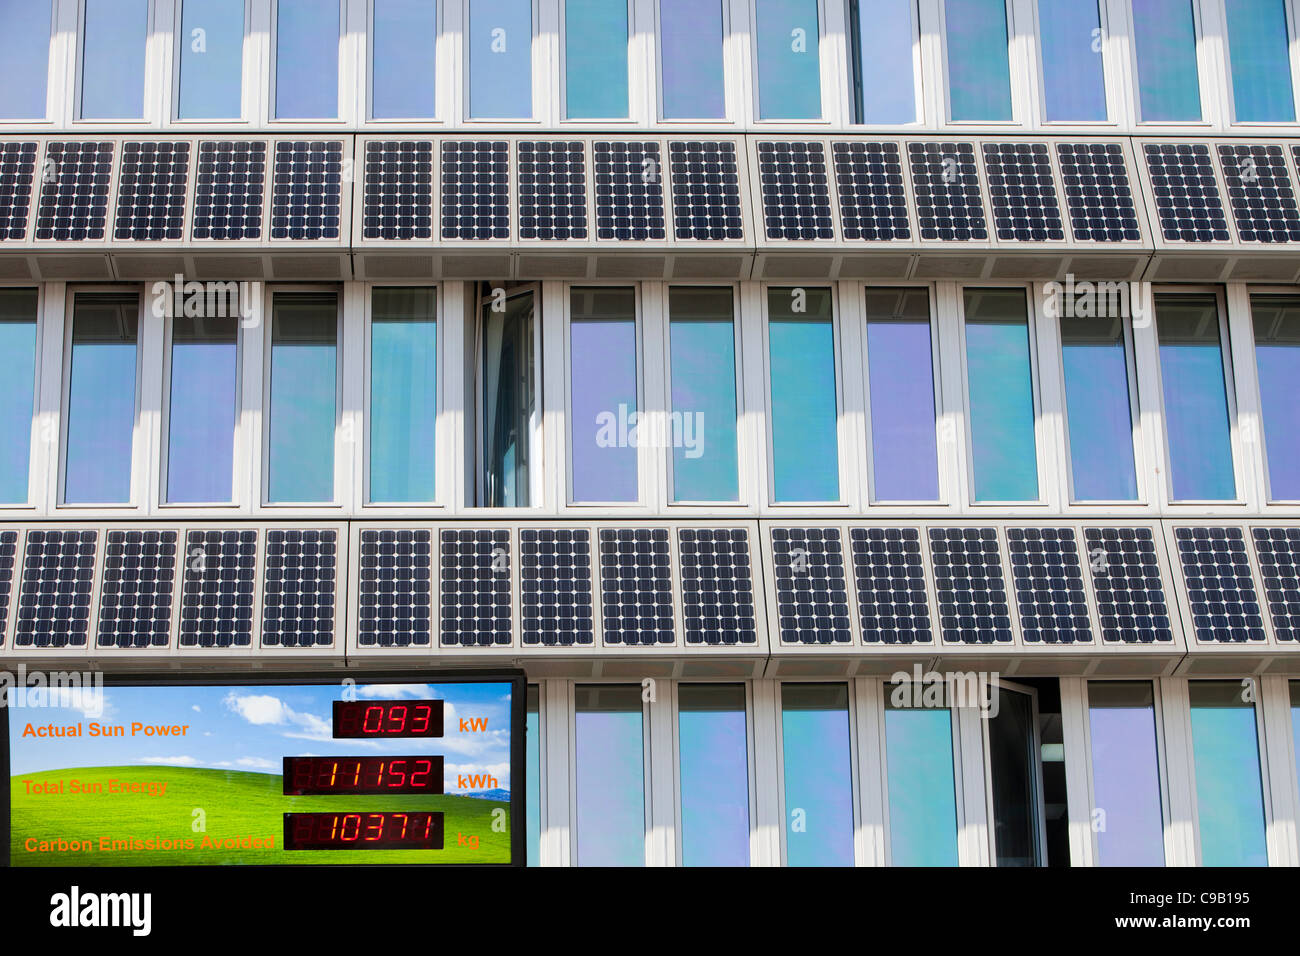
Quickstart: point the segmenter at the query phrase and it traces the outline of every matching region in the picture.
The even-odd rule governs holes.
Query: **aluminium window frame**
[[[834,0],[816,0],[818,23],[817,47],[818,61],[818,93],[821,106],[819,117],[810,119],[760,118],[760,75],[758,37],[758,0],[732,0],[742,5],[746,18],[743,24],[737,16],[731,20],[731,31],[744,38],[746,106],[744,125],[755,132],[782,131],[796,131],[807,132],[813,129],[835,129],[844,125],[841,120],[844,73],[840,66],[843,48],[846,10]]]
[[[663,41],[660,0],[648,0],[653,5],[653,11],[650,59],[647,66],[653,73],[652,82],[647,92],[653,95],[653,102],[647,115],[647,124],[653,128],[671,128],[725,127],[737,125],[739,112],[738,103],[742,98],[742,92],[736,86],[737,73],[731,39],[740,32],[733,29],[736,19],[731,0],[710,0],[719,4],[722,43],[718,53],[723,82],[724,116],[716,118],[666,118],[663,112],[664,96],[663,83],[666,73],[663,62]],[[634,0],[644,4],[647,0]]]
[[[12,130],[19,133],[62,125],[65,75],[67,71],[65,44],[56,42],[62,13],[61,4],[67,0],[51,0],[51,20],[47,48],[46,101],[43,116],[24,119],[0,119],[0,132]],[[73,47],[74,59],[79,59],[79,43]]]
[[[1119,42],[1119,30],[1112,28],[1112,21],[1117,21],[1111,6],[1112,0],[1084,0],[1089,3],[1096,2],[1098,9],[1100,52],[1106,118],[1099,120],[1052,120],[1047,117],[1046,78],[1048,67],[1043,58],[1044,49],[1038,0],[1019,0],[1026,3],[1029,26],[1027,35],[1032,46],[1030,53],[1033,72],[1030,86],[1033,102],[1033,121],[1030,125],[1035,129],[1062,134],[1067,128],[1097,133],[1121,129],[1129,125],[1126,121],[1123,85],[1123,54]]]
[[[1132,112],[1131,126],[1134,131],[1173,131],[1186,130],[1192,135],[1203,135],[1208,131],[1221,128],[1224,111],[1221,61],[1218,52],[1215,10],[1210,6],[1216,0],[1187,0],[1192,10],[1199,99],[1202,117],[1198,120],[1165,121],[1144,119],[1142,115],[1138,44],[1131,0],[1124,0],[1125,21],[1123,25],[1127,46],[1126,71],[1130,79],[1129,107]]]
[[[354,110],[353,93],[354,80],[357,72],[353,58],[349,27],[349,0],[337,0],[339,7],[339,25],[337,73],[338,87],[336,94],[336,117],[280,117],[276,115],[278,72],[278,28],[279,0],[261,0],[268,4],[269,26],[267,36],[267,50],[268,62],[265,86],[265,125],[267,129],[299,127],[306,130],[324,127],[351,127]]]
[[[170,41],[166,117],[166,127],[215,126],[227,126],[236,128],[249,125],[249,116],[256,114],[256,97],[260,95],[258,91],[254,16],[254,6],[260,0],[244,0],[244,29],[240,72],[241,116],[221,118],[182,118],[179,114],[182,72],[182,48],[187,41],[182,35],[184,0],[172,0],[171,9],[159,8],[162,16],[171,15],[170,33],[162,32],[169,25],[163,22],[158,23],[159,32]]]
[[[1006,690],[1029,698],[1031,722],[1028,759],[1033,793],[1033,805],[1030,809],[1034,843],[1033,850],[1036,868],[1048,866],[1047,855],[1046,808],[1045,804],[1040,716],[1037,689],[1002,678],[997,686],[999,696]],[[990,727],[991,717],[980,721],[983,739],[988,828],[991,865],[997,866],[996,810],[994,801],[992,752]]]
[[[1300,39],[1297,35],[1300,20],[1294,0],[1282,0],[1287,29],[1287,53],[1292,94],[1292,105],[1295,118],[1290,121],[1245,121],[1237,119],[1232,66],[1231,49],[1227,17],[1227,0],[1213,0],[1218,25],[1222,29],[1215,32],[1214,38],[1220,44],[1223,78],[1222,86],[1224,127],[1254,131],[1269,129],[1276,129],[1292,135],[1300,124]]]
[[[51,470],[57,470],[57,464],[52,468],[48,459],[49,447],[57,444],[52,433],[64,405],[57,406],[53,417],[43,408],[43,398],[48,379],[46,351],[54,341],[63,342],[62,318],[56,322],[46,313],[60,305],[62,297],[55,283],[41,282],[0,281],[0,292],[31,289],[36,292],[36,309],[33,317],[34,331],[32,398],[32,416],[29,429],[27,498],[24,502],[0,503],[0,520],[7,521],[31,520],[47,513],[46,494],[47,476]]]
[[[552,96],[557,126],[580,126],[584,128],[618,128],[645,124],[644,105],[648,96],[647,71],[652,66],[646,61],[641,40],[644,25],[638,22],[644,15],[643,0],[602,0],[603,3],[625,3],[627,12],[627,45],[628,116],[623,117],[586,118],[569,116],[566,50],[567,46],[566,23],[568,0],[556,0],[557,21],[554,81],[548,93]],[[650,27],[657,32],[657,8]]]
[[[965,131],[986,128],[1000,131],[1025,126],[1028,91],[1034,84],[1026,64],[1022,62],[1023,43],[1019,42],[1022,26],[1016,15],[1017,0],[1004,0],[1007,38],[1008,89],[1012,118],[1005,120],[956,120],[952,118],[951,87],[949,71],[946,7],[946,0],[926,0],[936,5],[933,9],[938,59],[936,65],[941,82],[936,92],[941,113],[935,117],[935,127],[940,130]]]
[[[527,134],[532,130],[550,131],[558,127],[556,111],[558,100],[551,77],[551,63],[558,58],[559,52],[556,48],[559,37],[557,0],[531,0],[530,76],[531,116],[525,118],[475,117],[471,114],[472,75],[471,70],[471,31],[470,8],[473,0],[449,0],[457,9],[444,8],[443,30],[454,35],[459,30],[459,40],[456,45],[458,88],[458,130],[472,130],[479,127],[517,131]]]
[[[431,127],[445,125],[444,88],[447,71],[442,67],[448,44],[444,41],[450,34],[443,0],[428,0],[435,8],[434,65],[434,97],[435,113],[430,116],[390,117],[376,117],[374,111],[374,99],[375,85],[373,80],[376,63],[374,53],[375,23],[375,0],[365,0],[365,28],[362,42],[364,46],[356,78],[362,91],[358,101],[362,111],[358,126],[403,128],[407,126]]]
[[[860,9],[863,0],[845,0],[845,55],[846,69],[843,73],[848,85],[846,101],[848,108],[841,126],[853,131],[869,129],[896,130],[902,132],[926,129],[926,90],[927,82],[922,23],[922,7],[926,0],[906,0],[911,5],[913,20],[913,43],[912,52],[915,120],[902,124],[884,124],[867,122],[861,115],[862,105],[859,101],[859,92],[864,81],[860,74],[862,54],[859,33],[853,28],[861,16]]]
[[[82,126],[126,132],[159,125],[158,105],[163,99],[159,73],[163,68],[161,61],[161,47],[152,41],[166,14],[161,6],[166,0],[146,0],[145,48],[141,51],[143,79],[143,88],[141,92],[142,116],[137,118],[87,118],[83,116],[82,98],[84,87],[86,12],[86,0],[54,0],[66,4],[75,3],[75,32],[71,60],[72,71],[69,85],[72,98],[68,106],[69,128]]]

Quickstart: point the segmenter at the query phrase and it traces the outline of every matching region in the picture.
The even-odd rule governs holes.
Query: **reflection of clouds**
[[[285,735],[310,739],[331,740],[331,722],[313,714],[296,711],[277,697],[271,695],[257,694],[242,695],[232,691],[222,701],[228,708],[255,726],[290,726],[296,731]]]

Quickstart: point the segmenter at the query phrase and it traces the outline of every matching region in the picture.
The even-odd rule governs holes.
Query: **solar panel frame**
[[[31,242],[33,216],[39,202],[42,143],[34,138],[0,142],[0,249]]]
[[[756,235],[751,200],[748,191],[750,179],[744,172],[754,169],[746,139],[724,136],[669,137],[662,145],[665,201],[667,206],[668,232],[674,245],[705,246],[709,249],[751,245]],[[733,176],[729,168],[733,162],[736,181],[734,204],[729,199],[717,205],[726,215],[714,216],[715,221],[706,228],[711,232],[720,232],[724,235],[699,236],[691,234],[702,211],[699,207],[699,196],[710,198],[719,194],[718,183],[711,181],[720,176],[725,180]],[[704,158],[703,182],[696,182],[684,172],[683,166],[694,150],[701,151]],[[720,164],[724,167],[721,171],[709,168]]]
[[[341,628],[346,619],[344,615],[351,583],[346,577],[349,567],[349,532],[346,524],[296,524],[276,522],[261,526],[259,540],[257,623],[254,646],[260,656],[284,654],[296,657],[316,655],[338,655],[345,645]],[[268,577],[273,570],[272,539],[277,532],[296,534],[316,532],[332,534],[333,592],[332,618],[329,622],[332,637],[329,643],[317,643],[306,645],[267,644],[267,611],[273,594],[268,586]],[[321,629],[327,623],[321,620]]]
[[[842,139],[833,137],[828,140],[827,161],[833,200],[832,204],[837,238],[844,245],[855,250],[885,248],[892,246],[914,247],[917,243],[914,198],[905,141],[883,137]],[[897,234],[886,237],[857,234],[867,230],[863,223],[868,209],[875,214],[869,232],[879,232],[887,229]],[[872,179],[870,184],[850,183],[849,177]],[[881,212],[888,209],[888,225],[881,225]]]
[[[513,532],[518,543],[517,594],[517,642],[531,651],[595,651],[601,648],[601,633],[599,541],[597,528],[588,525],[547,522],[543,524],[518,526]],[[555,568],[553,594],[547,594],[548,583],[544,571],[549,560]],[[567,599],[575,609],[566,628],[553,625],[564,622],[563,608]]]
[[[1249,527],[1238,522],[1206,519],[1195,524],[1171,520],[1164,524],[1165,540],[1173,570],[1183,628],[1189,650],[1203,651],[1277,646],[1271,616],[1266,609],[1266,588],[1262,586],[1264,579],[1257,564],[1253,536]],[[1184,557],[1184,546],[1195,554],[1215,553],[1226,557],[1214,563],[1220,568],[1232,567],[1239,583],[1248,575],[1250,590],[1218,587],[1225,579],[1202,573],[1190,573],[1204,567],[1204,562],[1192,566]],[[1196,602],[1202,591],[1210,603],[1207,614],[1198,615]],[[1219,631],[1241,636],[1222,639],[1210,636]],[[1224,620],[1224,610],[1229,618],[1240,616],[1242,621]],[[1229,606],[1220,609],[1220,598]]]
[[[751,527],[711,522],[698,525],[676,525],[674,531],[674,566],[678,585],[676,592],[680,613],[677,618],[681,641],[684,646],[706,649],[721,648],[756,649],[764,643],[765,627],[764,604],[757,592],[762,586],[761,547]],[[716,584],[714,590],[722,595],[721,605],[733,604],[739,626],[733,630],[718,628],[721,637],[713,638],[714,631],[707,627],[710,609],[705,598],[711,584]],[[714,558],[711,564],[687,558],[692,554]],[[735,556],[734,560],[725,560],[728,553]]]
[[[1168,559],[1162,525],[1137,520],[1131,521],[1114,520],[1106,521],[1087,520],[1078,527],[1080,548],[1096,622],[1097,650],[1122,653],[1150,652],[1185,653],[1182,610],[1175,573]],[[1162,616],[1168,623],[1168,639],[1160,638]],[[1118,586],[1109,576],[1118,570],[1124,575]],[[1150,640],[1142,639],[1138,631],[1154,631]],[[1149,587],[1153,579],[1159,586],[1159,596]],[[1147,572],[1140,578],[1136,570],[1145,567]],[[1148,617],[1153,618],[1149,627],[1144,626]]]
[[[1005,138],[992,138],[978,142],[977,157],[985,193],[989,234],[998,245],[1016,249],[1036,247],[1061,248],[1069,242],[1065,196],[1055,152],[1050,143],[1040,139],[1029,140]],[[1027,159],[1032,163],[1035,182],[1000,182],[1001,179],[1026,177],[1025,165],[1011,168],[1012,161]],[[1026,209],[1032,211],[1036,206],[1041,214],[1038,222],[1026,226],[1017,224]],[[1045,236],[1023,235],[1026,229],[1048,232]],[[1023,209],[1016,204],[1018,199],[1023,199]]]
[[[474,135],[475,130],[465,130],[464,135],[435,137],[435,244],[480,248],[513,245],[518,237],[516,167],[514,157],[518,136],[500,135],[488,137]],[[477,163],[490,156],[491,166],[469,174],[496,178],[504,176],[501,192],[489,200],[472,203],[474,214],[485,221],[480,224],[461,223],[462,208],[471,208],[470,197],[482,194],[463,179],[454,179],[451,174],[465,171],[451,169],[471,160]],[[472,227],[479,235],[462,234]],[[499,163],[504,163],[504,172],[494,167]]]
[[[763,522],[760,538],[764,562],[764,602],[772,651],[787,650],[799,654],[835,654],[862,647],[858,610],[858,597],[849,529],[837,520],[817,521],[797,519]],[[787,580],[797,586],[791,593],[796,597],[801,593],[797,585],[808,584],[827,593],[832,601],[830,620],[817,621],[809,628],[800,623],[809,620],[805,609],[787,602],[783,610],[779,582]],[[812,640],[787,641],[786,624],[792,624],[795,631],[807,630]],[[803,538],[815,534],[814,547],[803,548]],[[815,580],[808,576],[815,564],[819,569]],[[823,541],[831,541],[826,552],[819,550]],[[795,556],[795,547],[807,553]],[[804,570],[798,570],[795,561],[803,563]],[[835,599],[841,596],[842,587],[843,607]]]
[[[110,527],[103,530],[96,591],[95,650],[117,656],[129,653],[172,653],[177,643],[177,609],[182,591],[181,570],[186,538],[180,530],[172,527]],[[156,604],[155,628],[161,630],[161,640],[157,633],[145,644],[138,643],[139,633],[134,626],[147,609],[144,594],[137,594],[142,600],[133,604],[125,587],[114,587],[110,595],[110,584],[121,585],[133,558],[144,559],[148,550],[156,551],[157,563],[155,589],[159,596],[165,596],[166,604]],[[124,598],[119,606],[123,613],[118,617],[130,624],[127,639],[134,643],[124,644],[121,634],[115,639],[105,631],[110,601],[115,594]],[[116,563],[118,581],[110,581]],[[138,549],[135,556],[124,550],[132,546]],[[121,556],[120,564],[114,561],[115,552]],[[138,615],[132,620],[131,608]]]
[[[274,141],[267,137],[230,135],[222,137],[202,137],[195,142],[188,231],[189,243],[194,246],[227,249],[235,246],[252,244],[260,246],[268,242],[270,209],[272,198],[271,179],[274,155]],[[230,222],[232,211],[238,211],[240,221],[238,226]],[[238,183],[216,181],[221,176],[239,179]],[[245,234],[236,237],[224,234],[237,229]],[[220,223],[206,221],[221,212]],[[237,167],[232,170],[222,169],[227,163]],[[205,176],[213,177],[212,183],[205,180]],[[204,162],[211,165],[205,173]],[[255,228],[256,234],[246,234]],[[256,205],[251,201],[256,196]]]
[[[1017,595],[1011,570],[1010,554],[1005,541],[1005,525],[990,521],[975,523],[954,522],[927,524],[924,532],[926,551],[933,576],[936,604],[935,626],[940,634],[940,646],[947,648],[966,647],[983,649],[1022,647]],[[968,572],[964,577],[972,579],[985,578],[989,581],[989,613],[963,614],[970,602],[958,602],[948,597],[956,588],[946,588],[944,583],[950,575],[940,572],[940,566],[960,569],[951,576],[955,579],[961,568],[972,568],[979,564],[987,573]],[[996,575],[988,570],[988,561],[948,560],[949,544],[955,544],[959,537],[962,555],[978,554],[996,558]],[[1005,614],[999,614],[998,601],[1006,608]],[[946,544],[942,550],[938,545],[941,540]],[[939,554],[945,554],[945,560],[939,561]],[[991,639],[984,639],[984,633],[991,634]],[[982,618],[993,618],[984,624]]]
[[[1187,249],[1220,249],[1233,246],[1237,241],[1234,218],[1226,200],[1227,191],[1221,173],[1215,144],[1210,141],[1135,140],[1133,146],[1138,155],[1138,168],[1146,207],[1154,218],[1150,222],[1151,234],[1157,247]],[[1180,209],[1205,209],[1207,237],[1198,239],[1187,238],[1197,231],[1195,221],[1173,215]],[[1200,196],[1184,197],[1178,194],[1183,190],[1213,190]],[[1164,178],[1170,168],[1176,181],[1168,183],[1157,182],[1157,176]],[[1195,181],[1186,181],[1190,170],[1195,170]],[[1186,204],[1178,201],[1187,198]]]
[[[117,171],[114,192],[114,206],[110,234],[110,242],[146,247],[164,244],[182,244],[190,234],[194,192],[198,163],[197,143],[191,139],[177,138],[142,139],[133,137],[121,141],[116,159]],[[157,182],[151,190],[147,184],[127,182],[129,177],[144,175],[137,170],[147,168],[152,161],[155,177],[161,164],[157,158],[171,149],[173,157],[170,175],[182,179],[178,189],[173,181],[170,191]],[[141,236],[128,234],[138,230],[136,219],[141,212],[154,212],[170,205],[175,221],[165,227],[166,235]],[[140,186],[133,201],[127,191],[133,185]],[[168,191],[172,194],[170,201],[164,196]],[[151,231],[158,232],[160,227],[152,226]]]
[[[516,527],[502,523],[489,524],[434,524],[435,586],[434,616],[437,648],[440,654],[462,653],[478,656],[496,651],[516,652],[518,648],[519,614],[519,554]],[[461,640],[457,635],[450,642],[446,599],[448,594],[447,576],[469,566],[471,560],[479,565],[469,569],[480,575],[485,571],[501,577],[493,579],[498,597],[493,599],[490,592],[474,582],[473,603],[476,609],[483,609],[493,627],[488,639]],[[499,549],[504,551],[505,571],[495,570],[491,562],[497,559]],[[453,566],[447,559],[450,550],[456,551],[457,565]],[[499,599],[499,590],[504,585],[505,601]],[[485,569],[481,564],[485,557],[490,562]],[[463,548],[472,548],[474,553],[466,552]]]
[[[186,525],[181,531],[181,568],[179,573],[174,643],[178,654],[221,654],[248,655],[259,651],[263,612],[262,596],[264,581],[263,567],[265,528],[253,525],[224,522]],[[210,621],[218,614],[236,622],[241,617],[246,620],[246,632],[228,645],[214,641],[204,644],[204,633],[214,631]],[[190,625],[186,618],[203,617],[205,605],[210,612],[208,621]],[[251,560],[246,567],[239,567],[240,551],[251,551]],[[244,629],[235,624],[230,629],[236,632]],[[221,610],[223,600],[229,606]]]
[[[1060,137],[1048,139],[1059,184],[1062,210],[1069,232],[1069,243],[1099,251],[1131,247],[1142,248],[1148,246],[1151,227],[1148,221],[1144,180],[1138,171],[1139,165],[1127,140]],[[1097,210],[1114,209],[1118,222],[1106,226],[1107,237],[1097,235],[1105,224],[1097,219]],[[1117,181],[1116,168],[1122,170],[1123,182]],[[1107,193],[1117,194],[1113,202]]]
[[[783,138],[765,137],[754,141],[749,152],[749,180],[756,185],[754,220],[763,224],[758,233],[762,244],[806,248],[815,243],[820,247],[840,240],[835,164],[832,147],[828,141],[809,137]]]
[[[988,198],[988,188],[980,158],[981,140],[943,137],[905,140],[906,168],[912,212],[915,218],[917,244],[924,246],[946,245],[967,250],[994,247],[995,238]],[[962,212],[968,224],[951,224],[953,208]],[[951,160],[954,179],[949,183],[942,180],[949,165],[944,160]],[[938,199],[947,199],[939,206]]]
[[[511,173],[514,186],[512,216],[516,226],[518,244],[538,248],[556,248],[569,244],[586,245],[593,241],[595,230],[593,211],[593,147],[590,138],[576,137],[521,137],[511,143]],[[580,180],[554,186],[549,193],[551,201],[537,201],[548,195],[542,184],[529,181],[530,177],[541,175],[560,176],[553,167],[541,173],[534,171],[525,174],[525,162],[556,164],[556,154],[569,163],[567,174]],[[550,209],[557,219],[567,210],[569,220],[566,226],[548,226],[533,220],[539,217],[526,214],[526,202],[531,196],[538,209]],[[569,235],[545,235],[549,231],[566,231]],[[530,160],[524,157],[527,153],[532,153]]]
[[[390,247],[412,243],[428,244],[437,241],[439,230],[440,170],[439,143],[430,136],[406,135],[375,135],[358,137],[356,167],[362,171],[354,180],[351,202],[358,214],[354,216],[352,245]],[[402,211],[398,218],[412,217],[418,221],[385,226],[382,221],[386,218],[384,204],[376,200],[376,194],[386,189],[393,189],[402,201],[397,204]],[[426,149],[430,166],[427,185],[419,171],[393,170],[392,163],[421,162]],[[394,237],[367,234],[396,228],[402,234]],[[427,236],[423,223],[427,218]],[[401,159],[394,159],[395,152]]]
[[[66,137],[54,137],[44,140],[36,175],[38,179],[29,234],[33,243],[41,247],[64,248],[101,248],[110,241],[115,219],[121,139],[110,136],[93,139]],[[70,190],[90,196],[92,213],[79,219],[69,215],[65,194]],[[75,156],[76,169],[66,164],[74,160],[62,160],[70,154]]]
[[[657,248],[673,243],[671,196],[666,173],[669,149],[667,141],[650,136],[630,138],[601,136],[588,139],[591,173],[589,190],[591,242],[600,243],[616,243],[625,248]]]
[[[21,529],[18,540],[16,578],[13,587],[14,595],[9,617],[9,639],[5,648],[15,654],[33,653],[86,655],[90,652],[97,634],[100,584],[104,545],[104,528],[91,525],[55,526],[37,525]],[[75,592],[74,606],[84,608],[84,614],[74,614],[71,618],[78,621],[74,642],[67,640],[66,635],[52,635],[42,631],[39,622],[29,628],[26,623],[33,618],[31,613],[24,614],[25,603],[33,611],[40,612],[40,605],[27,604],[25,597],[40,594],[29,586],[29,570],[35,561],[50,562],[50,545],[58,548],[65,568],[78,568],[70,580]],[[21,639],[25,630],[34,636],[25,642]],[[50,541],[54,535],[60,536],[57,541]],[[45,643],[41,643],[43,632]]]
[[[1281,648],[1300,648],[1300,521],[1291,520],[1249,525],[1247,532],[1254,561],[1260,597],[1267,610],[1266,614],[1274,641]]]
[[[922,525],[904,522],[890,522],[886,524],[864,525],[852,522],[846,529],[847,555],[851,579],[850,600],[856,619],[857,633],[861,646],[886,652],[913,653],[918,649],[933,650],[940,645],[936,595],[932,564],[928,556],[925,530]],[[876,571],[882,565],[869,559],[882,548],[894,555],[912,550],[907,544],[914,545],[920,573],[919,579],[913,576],[907,586],[895,588],[891,605],[903,604],[906,610],[914,612],[915,637],[911,640],[869,639],[867,622],[882,617],[895,620],[905,617],[903,613],[890,614],[888,610],[868,618],[865,607],[866,602],[882,592],[880,576]],[[905,576],[898,574],[898,561],[890,559],[888,569],[895,582]],[[884,602],[875,602],[872,612],[878,612]],[[924,618],[917,612],[924,608]],[[902,602],[897,598],[904,592]]]
[[[355,137],[336,135],[303,135],[270,138],[267,151],[266,206],[262,244],[278,247],[331,246],[347,247],[351,237],[351,212],[358,180],[364,178],[353,155]],[[334,235],[294,237],[293,233],[300,227],[293,222],[300,217],[289,215],[295,208],[292,195],[285,199],[285,176],[316,178],[323,174],[312,168],[324,162],[324,183],[309,183],[311,195],[324,191],[324,201],[313,198],[308,204],[309,209],[321,208],[319,228]],[[332,224],[331,205],[334,189],[337,188],[337,226]],[[339,165],[337,185],[333,181],[335,173],[329,167],[336,159]],[[337,153],[331,148],[339,145]],[[306,150],[296,149],[301,144]]]

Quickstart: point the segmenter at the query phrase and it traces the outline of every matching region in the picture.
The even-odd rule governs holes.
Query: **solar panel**
[[[1282,146],[1268,144],[1220,144],[1218,148],[1220,163],[1227,190],[1227,198],[1235,220],[1240,241],[1270,243],[1300,241],[1300,212]]]
[[[759,177],[767,238],[782,240],[834,239],[832,223],[828,175],[823,145],[819,142],[781,142],[758,142]]]
[[[510,235],[509,182],[509,144],[503,141],[445,141],[441,148],[442,189],[441,194],[441,231],[443,239],[481,240],[508,239]]]
[[[1084,528],[1084,537],[1097,605],[1102,639],[1106,643],[1138,644],[1173,642],[1173,631],[1153,533],[1149,528],[1107,528]]]
[[[728,645],[757,643],[757,635],[750,550],[748,532],[742,528],[701,529],[681,528],[678,532],[678,548],[681,577],[685,639],[687,645]]]
[[[1194,630],[1199,641],[1210,643],[1260,642],[1266,640],[1262,611],[1256,593],[1243,534],[1238,527],[1175,528],[1175,539],[1187,589]]]
[[[296,141],[276,143],[272,185],[271,238],[307,241],[337,239],[341,236],[341,209],[343,166],[343,143],[336,141]]]
[[[441,632],[440,643],[445,646],[475,646],[508,645],[511,641],[510,534],[504,529],[453,530],[443,529],[440,536]]]
[[[519,230],[521,239],[562,240],[587,238],[585,149],[582,142],[522,142],[518,144]]]
[[[597,238],[630,241],[663,240],[666,236],[662,162],[659,142],[596,142],[593,149]]]
[[[27,221],[30,213],[38,147],[36,142],[11,142],[0,144],[0,241],[21,241],[26,237]]]
[[[585,529],[523,529],[520,534],[521,591],[522,603],[522,640],[525,645],[564,646],[594,644],[594,618],[592,588],[592,562],[590,532]]]
[[[1256,528],[1253,533],[1257,555],[1264,583],[1265,596],[1274,627],[1274,633],[1279,641],[1290,642],[1300,641],[1300,528]]]
[[[140,649],[166,647],[169,641],[172,601],[174,595],[178,536],[176,531],[110,531],[106,535],[104,566],[100,594],[97,645],[102,648]]]
[[[256,530],[213,529],[188,531],[186,535],[179,630],[179,646],[211,648],[249,647],[252,641],[258,536]]]
[[[986,178],[993,211],[994,229],[998,239],[1028,242],[1062,241],[1066,238],[1048,147],[1040,143],[984,143],[983,150]]]
[[[912,180],[921,239],[949,241],[982,241],[988,238],[973,147],[970,143],[908,143]]]
[[[846,644],[852,641],[848,595],[840,532],[834,528],[773,528],[771,532],[780,640],[782,644]]]
[[[832,144],[833,161],[840,202],[841,231],[844,239],[882,241],[911,239],[911,231],[908,215],[901,155],[897,144],[890,142],[855,142],[850,143],[838,142]]]
[[[1201,144],[1146,144],[1145,154],[1163,237],[1167,240],[1193,243],[1226,242],[1231,239],[1213,170],[1208,146]]]
[[[23,562],[23,575],[19,592],[14,641],[15,647],[59,648],[86,646],[90,616],[98,533],[92,530],[27,531]]]
[[[887,528],[851,528],[850,537],[860,621],[863,642],[870,644],[899,645],[934,642],[925,583],[924,563],[919,532],[916,528]]]
[[[263,595],[262,645],[270,647],[302,648],[331,646],[334,642],[334,630],[337,563],[337,532],[333,530],[299,530],[267,530]]]
[[[930,528],[929,537],[939,608],[940,625],[945,641],[972,644],[1010,643],[1013,639],[1010,611],[999,551],[996,529],[990,528]]]
[[[434,164],[433,143],[429,141],[368,142],[365,155],[364,206],[362,232],[364,239],[395,240],[431,239],[433,235],[433,202]]]
[[[426,530],[393,529],[389,530],[362,530],[360,541],[358,597],[358,646],[392,648],[427,647],[431,644],[432,624],[432,533]]]
[[[14,531],[0,531],[0,647],[3,647],[7,630],[9,609],[17,563],[17,548],[18,534]]]
[[[673,643],[674,625],[668,530],[663,528],[637,528],[633,529],[601,529],[599,533],[604,642],[608,645],[648,645]]]
[[[675,237],[681,240],[722,240],[743,238],[743,223],[740,199],[740,177],[735,144],[730,142],[677,141],[669,144]]]
[[[1071,222],[1074,240],[1080,242],[1120,242],[1141,240],[1141,232],[1129,175],[1122,147],[1115,143],[1058,143],[1057,149],[1064,195]]]
[[[1007,535],[1012,574],[1016,592],[1022,635],[1026,643],[1067,644],[1088,643],[1093,640],[1076,534],[1072,528],[1008,528]]]
[[[265,186],[266,143],[257,141],[223,141],[199,143],[192,235],[195,240],[239,240],[260,238]]]
[[[184,238],[185,203],[189,171],[190,147],[189,142],[124,142],[120,167],[114,238],[118,240],[149,241],[178,241]]]
[[[114,142],[48,142],[46,149],[46,157],[40,174],[42,179],[41,195],[36,218],[35,239],[67,241],[101,240],[105,237],[114,154]]]

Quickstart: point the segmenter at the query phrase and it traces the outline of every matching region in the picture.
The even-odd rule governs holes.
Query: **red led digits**
[[[444,703],[440,700],[421,701],[334,701],[333,706],[333,736],[338,739],[377,738],[426,738],[443,736]]]
[[[356,794],[363,795],[386,794],[443,794],[443,756],[426,756],[342,757],[284,757],[282,777],[285,795]]]
[[[372,849],[443,849],[443,812],[419,812],[288,813],[284,815],[284,846],[286,850]]]

